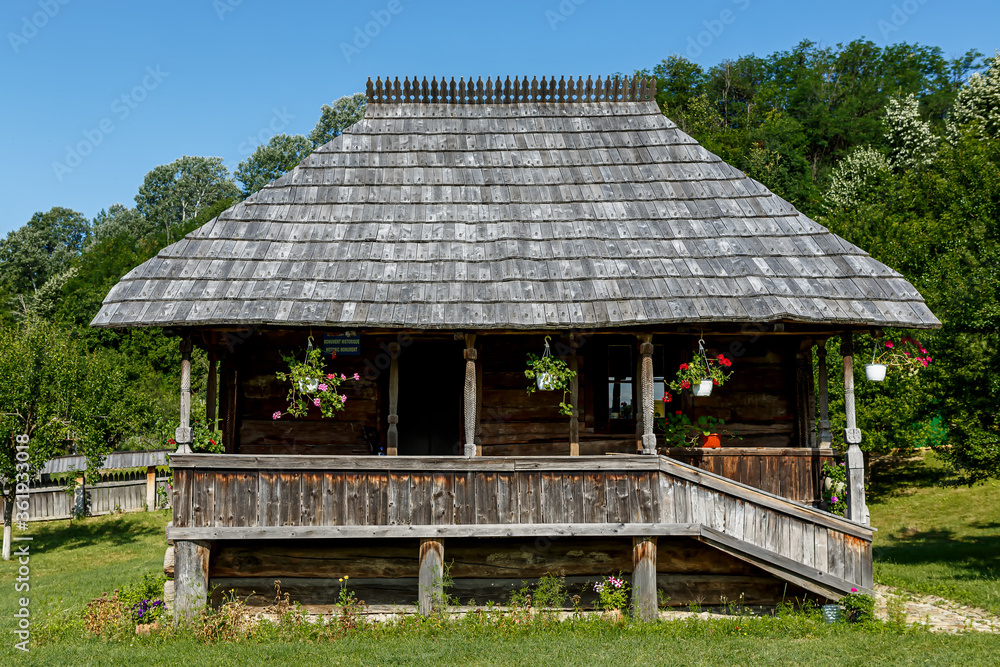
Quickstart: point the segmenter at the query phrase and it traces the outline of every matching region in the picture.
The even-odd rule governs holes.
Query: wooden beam
[[[574,375],[570,387],[570,401],[573,407],[572,414],[569,419],[569,436],[570,456],[580,456],[579,419],[580,410],[579,403],[579,380],[578,375]],[[575,374],[579,372],[578,354],[579,340],[575,334],[569,333],[569,345],[571,349],[568,366]]]
[[[846,453],[847,483],[847,519],[870,526],[870,518],[865,499],[864,479],[865,475],[863,454],[859,447],[862,437],[861,431],[857,427],[854,388],[853,355],[853,340],[851,331],[845,331],[842,335],[842,345],[841,350],[843,357],[846,425],[845,432],[845,440],[849,445]]]
[[[387,417],[388,426],[387,431],[387,456],[398,456],[398,410],[399,376],[398,359],[400,348],[399,343],[393,342],[388,345],[390,356],[389,381],[389,413]]]
[[[632,612],[634,617],[640,620],[648,621],[655,620],[658,616],[657,584],[656,561],[657,544],[656,537],[633,537]]]
[[[146,503],[147,511],[152,511],[156,509],[156,477],[157,475],[156,466],[148,466],[146,476]]]
[[[476,449],[476,456],[482,456],[482,423],[483,401],[483,375],[482,352],[482,339],[480,337],[477,349],[478,352],[476,362],[476,413],[475,417],[476,423],[475,441]]]
[[[829,415],[829,392],[826,339],[817,340],[818,374],[819,422],[818,427],[820,448],[832,448],[832,436]]]
[[[419,550],[418,575],[419,591],[418,597],[419,603],[419,612],[425,616],[437,611],[441,611],[445,607],[444,576],[444,539],[421,539]]]
[[[204,608],[207,602],[210,559],[210,544],[200,541],[179,539],[175,541],[174,616],[175,623],[181,623],[196,618]]]
[[[639,394],[641,398],[639,403],[642,417],[640,421],[642,428],[641,445],[643,455],[656,455],[656,437],[653,430],[653,352],[652,334],[640,334],[640,361]]]
[[[175,432],[175,440],[178,454],[192,453],[191,445],[193,441],[190,422],[191,400],[191,362],[192,342],[190,336],[184,336],[180,341],[181,361],[180,388],[180,412],[179,425]]]
[[[467,458],[476,456],[475,438],[477,427],[477,400],[476,362],[478,355],[475,346],[475,334],[465,334],[465,341],[466,347],[463,354],[465,361],[465,377],[463,397],[464,409],[464,454]]]
[[[168,527],[166,535],[177,543],[183,540],[212,540],[356,539],[361,538],[384,539],[414,538],[433,539],[472,537],[480,538],[495,537],[546,537],[550,538],[577,537],[695,536],[700,534],[698,524],[638,523],[590,523],[539,523],[532,524],[403,525],[295,526],[249,527]]]

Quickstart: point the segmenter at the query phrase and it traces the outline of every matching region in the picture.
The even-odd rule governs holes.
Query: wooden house
[[[369,82],[365,118],[306,158],[299,166],[128,273],[108,294],[93,327],[165,327],[179,336],[183,357],[172,526],[177,615],[194,614],[215,587],[266,602],[273,594],[273,579],[310,610],[332,605],[343,575],[369,604],[418,602],[425,612],[440,598],[444,564],[450,563],[451,593],[462,601],[503,601],[513,585],[549,573],[561,576],[588,601],[585,583],[615,572],[631,573],[635,613],[650,618],[660,590],[670,604],[770,603],[797,598],[830,599],[872,585],[872,555],[853,399],[853,332],[940,326],[917,291],[903,278],[701,147],[660,113],[653,79]],[[325,350],[330,370],[361,379],[345,383],[346,409],[335,417],[272,418],[287,406],[283,355],[301,355],[310,337]],[[817,509],[821,462],[832,459],[824,341],[842,336],[850,493],[847,519]],[[733,361],[734,377],[710,397],[662,401],[666,384],[701,341]],[[654,427],[664,409],[721,418],[742,437],[714,450],[667,448]],[[222,424],[225,454],[190,453],[190,352],[194,344],[209,353],[209,418]],[[571,388],[572,416],[560,415],[558,392],[526,393],[526,354],[542,352],[545,337],[578,374]],[[813,354],[825,357],[814,387]]]

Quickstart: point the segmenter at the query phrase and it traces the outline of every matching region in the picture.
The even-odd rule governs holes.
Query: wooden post
[[[476,367],[477,351],[475,347],[475,334],[465,334],[466,347],[464,351],[465,364],[464,405],[464,455],[468,457],[476,457],[476,449],[475,440],[477,416],[476,400],[477,396]]]
[[[569,422],[569,440],[570,456],[579,456],[580,452],[579,439],[579,386],[578,377],[575,375],[571,381],[570,390],[570,401],[573,407]],[[571,371],[578,373],[579,366],[578,361],[578,348],[579,342],[575,335],[570,332],[569,339],[569,343],[571,352],[568,364]]]
[[[813,379],[813,362],[812,341],[807,339],[802,341],[801,346],[796,356],[796,409],[797,415],[798,447],[816,447],[815,426],[815,391]]]
[[[639,338],[641,342],[640,347],[641,364],[640,385],[642,425],[643,430],[641,440],[643,454],[656,455],[656,437],[653,431],[653,361],[652,357],[653,351],[652,334],[640,334]]]
[[[85,477],[81,475],[76,478],[76,485],[73,496],[73,505],[70,511],[74,517],[83,517],[87,515],[87,506],[86,499],[87,497]]]
[[[210,548],[209,543],[189,540],[175,540],[174,586],[174,621],[177,623],[192,619],[198,616],[207,603]]]
[[[482,422],[483,400],[483,372],[482,359],[477,357],[476,362],[476,389],[475,434],[476,456],[482,456]],[[481,339],[477,350],[481,351],[482,343]]]
[[[209,358],[208,373],[206,391],[206,417],[207,425],[212,429],[218,429],[217,408],[217,386],[218,382],[217,373],[217,358],[215,353],[210,353]]]
[[[389,406],[387,438],[387,456],[398,456],[398,431],[397,427],[398,419],[399,368],[398,361],[400,347],[398,343],[394,342],[388,345],[390,356],[389,381]]]
[[[826,340],[818,340],[817,344],[818,366],[819,420],[819,448],[832,448],[832,436],[829,415],[829,396]]]
[[[180,414],[179,425],[175,432],[175,441],[177,445],[177,454],[188,454],[192,453],[191,445],[193,441],[190,423],[191,395],[191,361],[192,343],[190,337],[186,335],[181,339],[180,350],[182,355],[180,385]]]
[[[658,609],[656,571],[657,543],[655,537],[635,537],[633,541],[632,611],[635,618],[646,621],[655,620],[658,616]]]
[[[146,504],[148,512],[156,509],[156,466],[147,466],[146,491]]]
[[[444,606],[444,590],[443,586],[444,572],[444,540],[422,538],[420,542],[418,571],[419,591],[419,612],[423,615],[428,615]]]
[[[845,441],[849,444],[846,456],[848,505],[846,518],[867,525],[871,522],[865,500],[864,475],[864,458],[859,446],[862,438],[861,430],[857,428],[854,393],[853,352],[852,332],[843,332],[841,350],[843,357],[845,396],[845,414],[846,418]]]

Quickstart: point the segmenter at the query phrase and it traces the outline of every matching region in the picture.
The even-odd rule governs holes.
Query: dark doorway
[[[461,405],[464,377],[464,366],[461,343],[451,341],[414,341],[401,350],[399,358],[398,433],[399,440],[398,455],[433,455],[437,456],[458,455],[462,453],[460,438]]]

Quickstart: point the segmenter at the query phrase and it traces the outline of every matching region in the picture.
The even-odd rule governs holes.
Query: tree
[[[346,129],[363,118],[367,102],[366,94],[358,92],[352,95],[339,98],[330,105],[322,105],[321,110],[321,115],[315,127],[309,134],[309,138],[317,147],[326,143],[337,137]]]
[[[960,133],[962,127],[968,128],[984,137],[1000,137],[1000,52],[997,52],[990,62],[988,70],[983,74],[976,73],[970,77],[967,84],[959,92],[949,118],[949,134],[953,140]]]
[[[889,160],[896,169],[918,168],[929,165],[935,157],[938,139],[934,134],[929,123],[920,119],[919,105],[915,95],[911,94],[904,98],[891,98],[888,102],[884,121],[886,138],[889,150]]]
[[[138,210],[151,224],[166,230],[169,243],[171,228],[196,216],[202,211],[221,199],[238,197],[240,191],[230,178],[228,171],[221,158],[184,156],[167,165],[158,166],[148,173],[135,199]]]
[[[247,197],[256,192],[272,181],[278,178],[295,167],[313,151],[313,143],[304,135],[293,135],[280,134],[272,137],[267,144],[258,146],[252,155],[240,163],[234,173],[235,178],[242,184],[243,196]]]
[[[119,203],[114,203],[106,210],[100,211],[92,223],[90,242],[88,248],[105,239],[123,234],[132,239],[139,239],[155,229],[156,225],[152,223],[135,208],[130,208]]]
[[[22,227],[9,233],[5,240],[0,243],[0,281],[8,291],[14,294],[34,293],[51,277],[67,269],[70,261],[80,253],[89,236],[89,222],[82,214],[62,207],[55,207],[44,213],[38,212]]]

